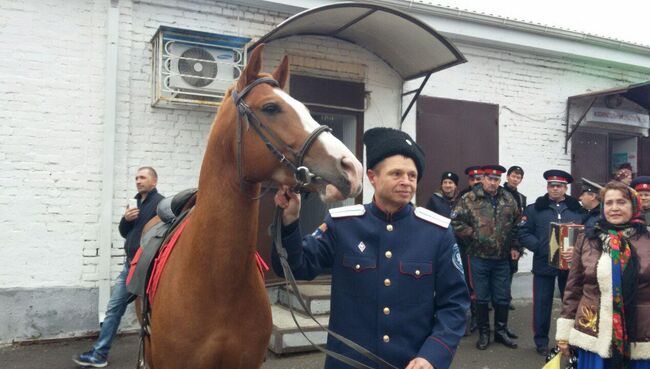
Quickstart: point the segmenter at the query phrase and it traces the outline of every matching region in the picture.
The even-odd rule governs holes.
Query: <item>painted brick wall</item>
[[[93,274],[93,267],[84,265],[84,258],[92,256],[98,236],[99,203],[101,171],[102,123],[105,49],[104,36],[104,17],[107,5],[102,1],[26,1],[6,0],[0,7],[0,56],[6,63],[0,70],[0,152],[0,233],[3,237],[0,265],[0,287],[68,286],[82,284],[82,275]]]

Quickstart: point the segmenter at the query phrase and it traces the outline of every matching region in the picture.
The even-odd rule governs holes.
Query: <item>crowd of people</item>
[[[647,227],[650,215],[650,176],[633,177],[631,167],[623,166],[604,187],[583,179],[578,200],[566,193],[573,179],[569,173],[553,168],[543,173],[547,191],[530,205],[518,189],[524,177],[524,169],[515,165],[506,170],[502,165],[469,166],[465,171],[470,186],[459,192],[459,175],[445,171],[440,178],[440,189],[432,195],[424,208],[411,204],[425,169],[423,151],[407,133],[389,128],[371,128],[364,135],[367,157],[367,176],[375,191],[371,203],[331,209],[320,227],[303,238],[299,230],[300,197],[285,186],[275,194],[275,204],[283,209],[282,237],[288,264],[297,279],[310,280],[325,271],[332,274],[330,329],[350,339],[400,369],[449,369],[461,337],[478,330],[477,349],[486,350],[492,341],[516,350],[518,335],[508,327],[512,279],[524,250],[533,252],[533,339],[539,355],[548,356],[552,308],[556,285],[563,302],[554,344],[567,356],[578,355],[579,369],[650,369],[650,328],[644,324],[650,317],[650,234]],[[126,263],[114,286],[100,334],[91,350],[73,358],[79,366],[106,367],[108,354],[123,313],[134,297],[126,290],[125,279],[145,223],[155,215],[156,207],[163,197],[156,191],[157,175],[153,167],[141,167],[135,176],[138,193],[123,215],[118,229],[125,239]],[[549,238],[551,223],[569,223],[585,225],[573,248],[564,251],[562,257],[571,261],[569,270],[560,270],[549,263]],[[372,366],[367,356],[334,337],[328,336],[327,349]],[[270,257],[276,274],[284,275],[275,244]],[[324,368],[353,368],[328,356]],[[493,326],[490,322],[490,310],[494,311]],[[500,185],[504,173],[507,181]]]
[[[619,167],[612,180],[604,187],[583,178],[578,200],[567,194],[568,185],[574,181],[570,173],[554,169],[545,171],[543,176],[547,182],[547,193],[537,198],[533,204],[526,205],[526,197],[517,191],[525,173],[521,167],[512,165],[509,169],[496,165],[470,167],[465,170],[470,186],[458,192],[459,175],[446,171],[441,175],[440,190],[432,195],[426,206],[431,210],[449,217],[463,257],[466,281],[471,295],[471,314],[467,334],[478,328],[479,336],[476,347],[484,351],[490,344],[489,306],[494,308],[494,341],[516,349],[516,335],[507,328],[508,308],[512,276],[517,269],[517,261],[525,249],[533,253],[533,339],[539,355],[548,356],[553,298],[556,284],[562,299],[562,313],[557,322],[556,344],[566,356],[579,356],[578,368],[650,368],[650,347],[648,329],[643,325],[650,295],[650,257],[647,253],[648,226],[650,219],[650,177],[644,176],[633,178],[631,165],[625,164]],[[562,257],[571,260],[569,270],[562,270],[549,263],[549,240],[551,223],[583,224],[584,231],[577,239],[574,248],[565,250]],[[499,183],[502,173],[506,173],[506,181],[501,188]]]

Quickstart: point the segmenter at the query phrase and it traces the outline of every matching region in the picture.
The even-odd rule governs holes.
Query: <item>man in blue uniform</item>
[[[387,128],[373,128],[364,133],[367,157],[367,176],[375,191],[373,201],[368,204],[331,209],[323,224],[312,234],[301,240],[298,221],[300,198],[285,188],[280,189],[275,198],[276,204],[284,209],[283,218],[282,239],[288,253],[288,262],[297,279],[310,280],[326,269],[331,269],[332,276],[330,329],[354,341],[398,368],[417,369],[448,369],[465,328],[465,315],[469,302],[459,251],[449,224],[449,219],[420,207],[416,208],[411,203],[424,168],[424,155],[418,145],[404,132]],[[333,337],[328,335],[327,348],[371,366],[366,358],[352,350]],[[325,363],[327,369],[352,368],[328,356]],[[283,274],[274,244],[271,262],[277,274]]]
[[[561,297],[562,296],[568,275],[568,271],[559,270],[548,263],[550,222],[582,224],[582,215],[580,203],[574,198],[566,194],[568,185],[573,182],[573,177],[567,172],[560,170],[547,170],[543,175],[547,182],[547,194],[538,198],[534,204],[527,206],[519,228],[519,240],[522,245],[534,253],[533,266],[533,304],[534,314],[533,318],[534,340],[538,353],[544,356],[548,355],[549,333],[556,278]]]
[[[434,193],[430,198],[425,207],[429,210],[442,215],[446,217],[450,217],[451,211],[455,206],[458,198],[457,196],[458,190],[457,192],[459,178],[457,174],[447,171],[442,174],[441,179],[440,190]]]

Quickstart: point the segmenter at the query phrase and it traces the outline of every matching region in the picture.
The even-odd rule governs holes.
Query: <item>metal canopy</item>
[[[613,95],[619,95],[637,104],[650,112],[650,81],[632,84],[626,86],[607,89],[569,97],[568,100],[566,120],[565,143],[565,154],[568,149],[568,142],[584,120],[589,110],[594,104],[599,97]],[[570,115],[571,103],[574,101],[584,99],[588,99],[589,103],[587,108],[580,117],[575,125],[570,129],[569,119]]]
[[[650,110],[650,81],[627,85],[626,86],[608,89],[575,96],[569,97],[569,101],[590,97],[593,98],[610,95],[620,95],[634,102],[647,110]]]
[[[332,37],[350,42],[366,49],[381,58],[405,80],[422,77],[467,61],[454,45],[422,21],[398,10],[373,4],[353,3],[336,3],[306,10],[287,19],[252,45],[250,49],[260,44],[292,36],[306,35]]]

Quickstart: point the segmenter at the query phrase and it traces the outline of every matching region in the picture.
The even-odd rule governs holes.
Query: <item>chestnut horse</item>
[[[319,126],[310,115],[306,107],[283,91],[289,74],[287,56],[272,74],[260,74],[262,44],[252,52],[248,65],[236,84],[228,90],[211,129],[200,173],[196,206],[162,274],[152,306],[149,337],[145,341],[145,354],[149,368],[236,369],[260,368],[265,357],[272,328],[270,304],[256,261],[260,182],[271,180],[279,184],[296,185],[295,173],[277,159],[251,126],[250,118],[239,117],[233,90],[240,95],[255,119],[272,133],[273,140],[287,159],[295,161],[295,152],[300,152],[306,140],[311,143],[304,156],[303,165],[317,175],[309,188],[319,192],[325,202],[358,196],[362,186],[362,165],[348,149],[329,132],[316,132]],[[254,83],[262,77],[274,83]],[[243,124],[239,139],[238,124]]]

